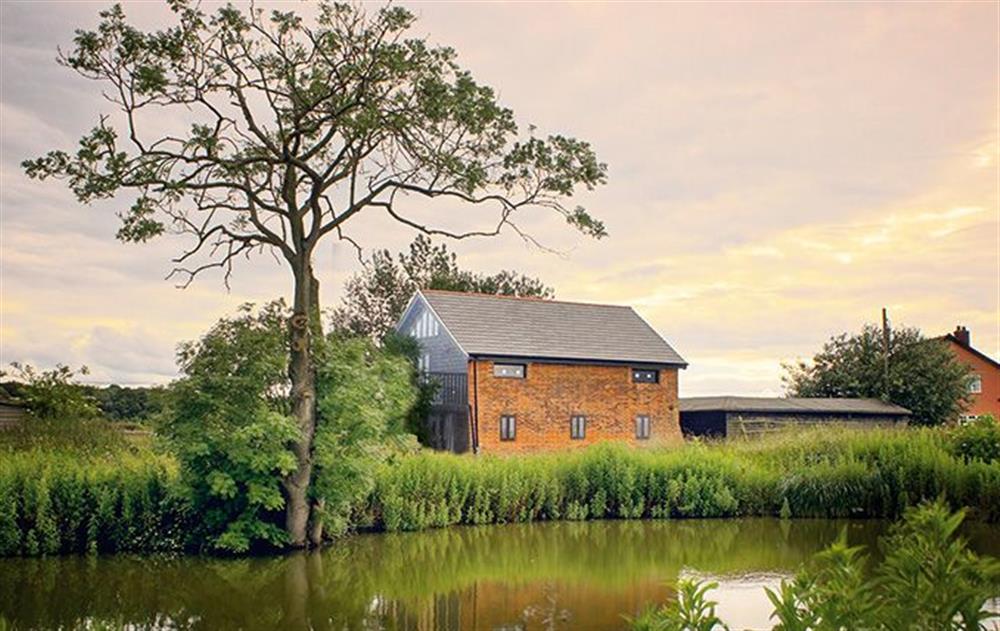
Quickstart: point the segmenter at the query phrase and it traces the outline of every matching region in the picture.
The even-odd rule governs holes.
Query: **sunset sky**
[[[829,3],[453,4],[408,4],[420,17],[415,33],[457,49],[461,62],[478,80],[493,86],[522,123],[588,140],[609,167],[609,184],[576,200],[607,224],[608,239],[589,241],[552,216],[541,214],[524,225],[559,256],[525,244],[515,234],[452,245],[464,267],[487,273],[510,267],[553,285],[560,299],[633,305],[691,364],[681,376],[681,394],[781,394],[781,362],[808,357],[832,334],[857,330],[888,306],[891,320],[940,336],[961,322],[971,330],[973,345],[996,358],[1000,351],[1000,3]],[[122,245],[113,238],[126,201],[80,206],[62,183],[29,181],[18,163],[54,148],[71,148],[109,107],[96,85],[55,64],[56,47],[70,45],[75,27],[92,27],[105,3],[5,2],[0,36],[2,153],[0,160],[2,363],[89,365],[94,383],[160,384],[175,377],[175,344],[193,338],[241,303],[286,295],[291,280],[284,268],[261,257],[238,268],[228,294],[218,276],[206,276],[184,291],[163,280],[181,243],[169,237],[147,245]],[[358,265],[351,248],[330,241],[318,261],[323,302],[335,306],[344,280]],[[402,248],[415,236],[377,213],[348,224],[348,233],[367,247]],[[144,27],[165,26],[171,15],[161,4],[125,4],[127,13]],[[449,213],[430,208],[428,214],[448,226]]]

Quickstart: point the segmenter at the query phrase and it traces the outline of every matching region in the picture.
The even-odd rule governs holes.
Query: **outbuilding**
[[[911,412],[903,407],[876,399],[862,398],[778,398],[730,396],[682,397],[679,402],[681,429],[685,436],[716,437],[746,437],[793,427],[835,423],[857,427],[882,427],[901,426],[908,423]]]

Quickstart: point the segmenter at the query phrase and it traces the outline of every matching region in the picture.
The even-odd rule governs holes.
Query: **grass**
[[[634,449],[618,444],[599,445],[586,450],[515,457],[476,457],[427,452],[401,457],[375,471],[374,489],[353,511],[352,526],[363,530],[408,531],[462,524],[490,524],[552,520],[713,518],[760,516],[838,518],[898,518],[909,505],[941,497],[953,508],[967,507],[970,518],[991,522],[1000,521],[1000,461],[975,457],[950,431],[933,429],[849,431],[826,428],[778,435],[751,442],[695,443],[652,449]],[[192,514],[174,459],[155,452],[148,443],[126,440],[116,430],[85,424],[39,425],[31,432],[0,435],[0,556],[90,552],[151,551],[197,549],[198,516]]]
[[[471,457],[425,452],[381,469],[374,491],[356,517],[359,524],[388,531],[413,530],[457,524],[482,524],[564,519],[706,518],[748,516],[896,518],[909,506],[926,499],[944,498],[953,508],[968,507],[971,516],[986,521],[1000,521],[1000,464],[953,456],[943,430],[926,429],[854,431],[823,429],[775,436],[755,442],[695,443],[643,451],[611,443],[580,451],[517,457]]]

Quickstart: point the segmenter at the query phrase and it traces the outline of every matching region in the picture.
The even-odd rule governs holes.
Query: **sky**
[[[974,347],[1000,358],[1000,3],[687,3],[409,3],[420,19],[413,32],[458,50],[460,63],[496,91],[522,124],[589,140],[609,169],[607,185],[573,199],[605,222],[610,236],[597,242],[577,234],[556,217],[540,214],[522,222],[551,252],[527,244],[514,234],[452,244],[462,266],[486,273],[511,268],[545,280],[560,299],[633,305],[691,365],[680,377],[680,394],[781,395],[782,363],[808,358],[831,336],[878,320],[885,306],[894,325],[916,326],[929,335],[942,335],[962,323],[971,330]],[[165,278],[182,243],[173,237],[142,245],[121,245],[114,237],[125,200],[80,205],[62,183],[29,181],[18,164],[54,148],[71,148],[109,107],[94,84],[55,64],[56,47],[69,47],[75,28],[92,27],[105,3],[3,1],[0,14],[0,362],[88,365],[90,383],[159,384],[176,377],[175,349],[241,305],[288,294],[291,278],[283,268],[263,257],[238,266],[228,292],[219,276],[204,276],[183,291]],[[321,251],[317,269],[325,306],[337,304],[344,280],[359,268],[353,248],[332,241]],[[415,235],[381,215],[361,214],[347,228],[365,248],[403,249]],[[145,29],[166,26],[171,15],[160,3],[124,3],[127,14]],[[426,210],[446,227],[453,212]],[[282,7],[311,12],[310,5],[289,2]]]

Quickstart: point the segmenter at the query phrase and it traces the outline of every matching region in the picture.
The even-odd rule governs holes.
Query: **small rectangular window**
[[[575,415],[571,417],[570,427],[571,439],[581,440],[585,438],[586,424],[586,417],[581,415]]]
[[[650,438],[651,424],[649,415],[637,415],[635,419],[635,426],[636,438],[640,440],[646,440]]]
[[[498,363],[493,365],[493,373],[495,377],[524,379],[525,374],[525,365],[521,364],[500,364]]]
[[[516,434],[516,417],[512,415],[502,415],[500,418],[500,440],[505,441],[511,441],[515,440]]]
[[[973,394],[978,394],[982,393],[982,379],[980,375],[977,374],[972,376],[969,382],[968,391]]]
[[[655,370],[637,369],[633,369],[632,374],[632,379],[634,383],[658,383],[659,371]]]

